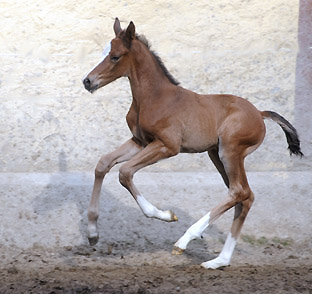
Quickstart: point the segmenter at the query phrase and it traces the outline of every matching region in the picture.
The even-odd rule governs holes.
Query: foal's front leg
[[[148,217],[158,219],[169,222],[176,221],[179,219],[177,217],[171,210],[163,211],[155,207],[142,196],[135,186],[133,182],[133,176],[135,172],[144,167],[155,163],[160,160],[178,154],[167,147],[160,141],[154,141],[145,147],[142,151],[137,154],[130,160],[121,167],[119,175],[120,183],[129,191],[136,201],[144,214]]]
[[[114,151],[106,155],[102,156],[97,165],[95,172],[95,178],[92,195],[88,210],[88,236],[89,242],[91,246],[95,245],[98,241],[99,236],[97,226],[97,221],[99,213],[99,199],[102,185],[104,177],[114,165],[128,160],[131,158],[141,150],[144,148],[138,145],[131,139],[130,139]]]

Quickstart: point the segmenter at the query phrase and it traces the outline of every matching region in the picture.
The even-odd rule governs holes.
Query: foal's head
[[[129,53],[132,41],[135,37],[135,26],[131,21],[126,30],[122,30],[118,18],[116,18],[113,26],[115,34],[115,37],[105,49],[103,53],[103,58],[99,64],[83,79],[83,83],[86,89],[92,93],[93,92],[98,89],[123,76],[128,76],[129,72],[130,64],[130,60]]]

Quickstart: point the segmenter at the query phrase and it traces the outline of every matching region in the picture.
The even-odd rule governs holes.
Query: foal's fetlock
[[[212,260],[205,262],[204,261],[201,265],[201,267],[208,269],[216,269],[228,266],[230,265],[230,260],[222,257],[223,256],[218,256],[218,257]]]
[[[156,211],[153,217],[159,219],[163,221],[170,222],[174,222],[178,221],[178,217],[170,210],[164,211],[156,209]]]
[[[89,223],[88,226],[88,238],[90,246],[92,246],[96,245],[99,239],[99,235],[97,227],[97,226],[96,222],[95,224],[93,223]]]
[[[93,246],[97,244],[99,239],[99,234],[96,227],[97,226],[89,225],[89,229],[88,238],[90,246]]]
[[[172,252],[173,255],[181,255],[185,250],[189,242],[197,238],[198,238],[198,234],[194,234],[189,228],[185,233],[174,245]],[[200,238],[200,235],[199,236]]]

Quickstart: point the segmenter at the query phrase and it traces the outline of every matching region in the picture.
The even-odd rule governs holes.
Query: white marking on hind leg
[[[191,226],[180,239],[176,242],[174,246],[183,250],[185,250],[189,242],[194,239],[201,237],[202,234],[204,230],[208,227],[210,219],[210,212],[208,213],[198,221]]]
[[[163,211],[158,209],[145,199],[142,195],[138,195],[136,200],[138,204],[142,211],[145,215],[146,216],[150,218],[154,218],[169,222],[172,221],[177,221],[177,218],[172,211],[168,210],[167,211]]]
[[[201,266],[208,269],[215,269],[220,267],[227,266],[230,264],[231,259],[236,243],[236,239],[233,238],[231,233],[229,233],[227,237],[226,241],[221,252],[218,257],[212,260],[202,263]]]

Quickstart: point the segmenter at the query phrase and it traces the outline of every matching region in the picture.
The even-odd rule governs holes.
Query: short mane
[[[179,85],[179,82],[173,77],[165,66],[163,62],[159,56],[152,50],[151,51],[151,46],[150,44],[144,35],[140,35],[136,34],[136,38],[148,48],[154,57],[160,67],[165,75],[169,80],[171,83],[175,85]]]

